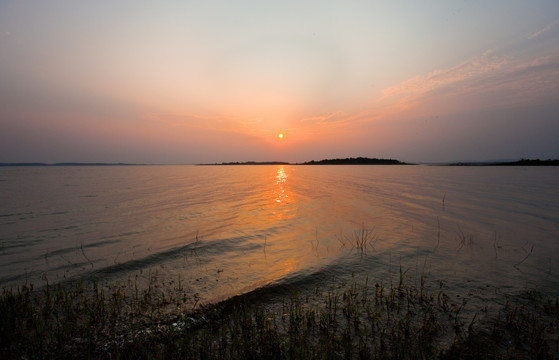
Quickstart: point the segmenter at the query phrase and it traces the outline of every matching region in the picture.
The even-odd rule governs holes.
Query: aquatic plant
[[[280,303],[266,301],[262,289],[215,304],[196,305],[200,298],[185,295],[181,282],[171,282],[174,292],[165,292],[156,273],[150,273],[150,284],[144,289],[139,291],[136,278],[129,278],[127,282],[101,286],[95,282],[84,282],[51,284],[47,281],[39,288],[29,285],[3,290],[0,299],[0,357],[7,359],[24,358],[173,358],[227,359],[240,358],[252,359],[319,358],[323,359],[352,358],[366,359],[485,358],[551,358],[559,356],[559,299],[548,297],[534,290],[511,296],[495,311],[471,306],[468,297],[457,298],[446,292],[444,282],[431,280],[424,273],[417,283],[406,269],[400,267],[398,280],[392,286],[382,281],[371,282],[369,278],[334,282],[325,289],[302,289],[286,295]]]
[[[349,247],[351,250],[355,250],[362,254],[369,250],[374,249],[374,244],[378,241],[378,237],[374,231],[374,228],[366,228],[364,224],[360,229],[353,231],[350,235],[342,234],[336,237],[340,243],[340,247],[343,248]]]

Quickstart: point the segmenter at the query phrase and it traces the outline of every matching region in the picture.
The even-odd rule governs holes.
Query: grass
[[[345,248],[349,245],[349,249],[357,251],[362,254],[366,252],[371,249],[374,249],[374,246],[378,239],[373,229],[365,228],[364,223],[361,228],[352,232],[350,235],[345,235],[343,234],[337,237],[337,238],[341,245],[340,248]]]
[[[113,358],[280,359],[549,359],[559,356],[559,300],[545,296],[535,291],[526,291],[520,296],[510,297],[495,311],[468,308],[469,300],[448,295],[443,281],[431,281],[423,274],[418,282],[401,268],[398,279],[393,285],[356,278],[326,288],[302,289],[300,293],[286,294],[282,302],[265,302],[263,294],[257,292],[235,297],[214,305],[196,306],[198,298],[185,296],[179,280],[174,292],[163,292],[156,276],[151,277],[147,288],[139,290],[135,279],[106,286],[95,283],[78,282],[67,285],[45,283],[39,290],[30,285],[3,290],[0,300],[0,359],[77,358]]]

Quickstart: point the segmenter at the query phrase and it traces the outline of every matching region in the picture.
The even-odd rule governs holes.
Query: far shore
[[[415,163],[408,163],[393,159],[382,159],[374,158],[359,157],[355,158],[331,159],[325,159],[317,161],[313,160],[301,163],[294,163],[274,161],[262,162],[251,161],[243,162],[229,162],[196,164],[200,166],[213,166],[246,165],[419,165]],[[522,159],[515,161],[488,161],[478,162],[474,161],[466,162],[451,162],[445,163],[423,164],[434,166],[559,166],[559,159],[553,159],[541,160],[539,159]]]
[[[0,163],[0,167],[54,167],[77,166],[153,166],[176,165],[216,166],[256,165],[418,165],[441,166],[559,166],[559,159],[549,159],[545,160],[535,159],[522,159],[514,161],[468,161],[437,163],[408,163],[393,159],[359,157],[355,158],[347,158],[325,159],[317,161],[313,160],[301,163],[294,163],[278,161],[256,161],[234,162],[209,163],[187,164],[156,164],[134,163],[85,163],[75,162],[53,163],[27,162],[9,163]]]

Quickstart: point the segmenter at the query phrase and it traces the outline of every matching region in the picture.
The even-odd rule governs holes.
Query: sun
[[[284,134],[282,133],[278,133],[277,137],[279,138],[277,139],[281,139],[280,140],[284,138]]]

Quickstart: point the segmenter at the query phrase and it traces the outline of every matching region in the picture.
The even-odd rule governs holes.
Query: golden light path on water
[[[290,191],[289,186],[289,167],[281,165],[273,168],[276,176],[270,180],[270,189],[262,194],[260,213],[269,215],[262,217],[258,215],[251,218],[246,218],[244,223],[246,227],[278,229],[278,231],[272,231],[264,236],[264,241],[261,252],[258,250],[251,253],[244,253],[240,256],[236,255],[236,260],[231,271],[238,271],[248,264],[248,271],[262,277],[255,283],[248,283],[243,289],[243,293],[256,285],[261,286],[284,278],[290,273],[305,266],[308,262],[303,254],[307,251],[303,248],[308,244],[297,244],[294,235],[280,230],[297,216],[297,196]]]
[[[287,182],[288,176],[283,166],[280,166],[277,171],[276,181],[276,185],[278,185],[278,189],[276,191],[276,200],[275,198],[276,203],[280,204],[284,204],[289,200],[289,196],[286,192],[286,191],[285,187]]]
[[[261,179],[269,179],[252,190],[249,196],[239,200],[241,206],[236,208],[236,221],[228,228],[222,227],[219,237],[223,239],[231,239],[241,235],[240,245],[229,253],[210,261],[204,268],[207,273],[219,273],[215,281],[195,281],[195,286],[205,284],[196,291],[206,294],[209,299],[221,299],[277,282],[283,282],[320,271],[329,266],[338,266],[337,262],[344,253],[352,252],[355,246],[355,233],[364,230],[369,232],[371,243],[375,235],[371,223],[380,231],[389,228],[394,236],[406,238],[411,236],[410,227],[400,224],[401,218],[391,221],[389,215],[380,216],[376,204],[366,203],[361,197],[335,190],[339,184],[336,172],[318,170],[314,172],[308,168],[288,165],[277,165],[243,169],[250,173],[258,173]],[[385,243],[378,248],[388,247],[395,239],[385,238]],[[178,270],[183,274],[192,274],[197,272],[186,272]],[[309,174],[313,182],[307,184]],[[373,243],[364,245],[372,249]],[[232,187],[230,193],[238,193]],[[316,187],[316,181],[323,183]],[[371,213],[377,218],[370,218]],[[216,270],[210,270],[213,265]]]

